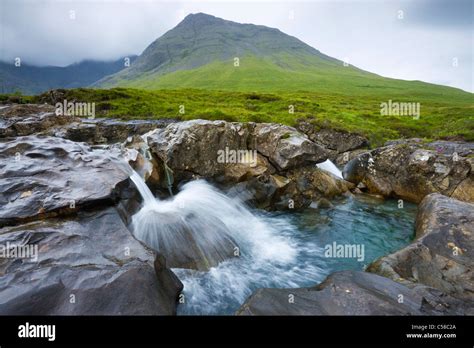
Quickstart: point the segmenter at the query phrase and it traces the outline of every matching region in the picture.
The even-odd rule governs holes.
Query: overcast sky
[[[0,60],[11,62],[18,56],[26,63],[41,65],[57,65],[62,66],[86,59],[109,60],[133,54],[140,54],[151,42],[176,25],[189,13],[203,12],[233,21],[265,25],[277,28],[300,39],[324,53],[366,70],[390,77],[412,80],[420,80],[457,87],[474,92],[473,0],[393,0],[259,1],[189,1],[177,2],[158,0],[0,0]]]

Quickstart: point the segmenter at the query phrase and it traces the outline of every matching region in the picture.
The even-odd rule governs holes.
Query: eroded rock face
[[[281,179],[274,196],[275,206],[280,210],[295,209],[303,208],[309,206],[311,202],[316,201],[322,198],[333,198],[349,191],[354,185],[346,181],[341,180],[327,172],[313,166],[308,166],[295,169],[288,171],[285,179]]]
[[[371,264],[368,270],[406,284],[421,283],[438,289],[455,297],[472,300],[474,299],[474,204],[463,202],[438,194],[429,194],[422,202],[419,207],[419,211],[416,222],[416,240],[410,245],[405,248],[390,255],[383,257]]]
[[[23,136],[43,132],[54,127],[63,126],[72,122],[78,122],[77,118],[71,116],[59,115],[55,115],[55,108],[49,105],[27,104],[13,104],[0,108],[0,138],[4,137]]]
[[[381,276],[364,272],[352,271],[334,272],[320,284],[314,287],[293,289],[259,289],[251,295],[236,313],[238,315],[440,315],[451,314],[458,315],[474,313],[474,305],[443,294],[438,290],[424,286],[410,288]],[[404,297],[403,303],[399,303],[400,294]]]
[[[257,151],[264,156],[280,171],[286,170],[301,166],[323,162],[328,158],[328,152],[321,146],[308,139],[305,135],[299,132],[294,128],[278,124],[273,124],[261,123],[255,125],[253,136],[257,144]]]
[[[170,119],[150,120],[130,120],[124,121],[112,119],[96,118],[83,118],[67,115],[57,115],[55,107],[51,105],[43,104],[12,104],[0,108],[0,138],[7,137],[33,135],[42,135],[53,136],[68,139],[79,142],[86,142],[90,144],[109,144],[126,141],[130,137],[134,135],[140,135],[158,128],[162,128],[175,121]]]
[[[174,181],[179,182],[183,180],[202,177],[209,178],[216,178],[224,175],[224,171],[229,164],[224,160],[218,161],[219,151],[232,150],[247,150],[251,144],[251,135],[253,124],[232,123],[220,121],[193,120],[171,124],[165,128],[157,130],[148,136],[148,143],[152,152],[173,171]]]
[[[189,177],[193,175],[208,178],[216,178],[219,182],[219,177],[225,176],[227,172],[235,171],[236,164],[243,164],[251,168],[259,165],[258,161],[271,172],[275,170],[281,171],[308,164],[321,162],[327,159],[327,154],[323,148],[312,142],[293,128],[277,124],[234,123],[222,121],[193,120],[169,125],[166,129],[156,131],[148,137],[148,142],[152,151],[173,170],[176,179]],[[238,151],[247,151],[248,162],[244,163],[239,156]],[[244,175],[236,175],[231,172],[230,179],[239,179]],[[232,157],[233,151],[237,151],[236,156]],[[257,173],[262,169],[256,169]]]
[[[358,149],[354,150],[348,151],[338,154],[334,161],[335,164],[340,168],[344,168],[345,165],[350,161],[364,153],[368,152],[370,150],[364,149]]]
[[[446,148],[453,149],[457,147],[466,149],[457,153],[450,151],[443,152],[431,145],[412,141],[408,141],[389,145],[360,155],[346,164],[343,173],[345,179],[356,184],[363,183],[370,193],[377,193],[386,197],[394,196],[418,203],[427,195],[434,192],[438,192],[448,196],[453,196],[470,202],[474,202],[471,185],[474,175],[472,158],[465,157],[461,155],[471,155],[471,150],[466,150],[469,146],[454,145],[449,147],[445,144]]]
[[[351,151],[358,149],[364,149],[369,147],[369,142],[367,138],[358,134],[334,130],[332,129],[318,129],[313,125],[307,122],[299,122],[298,129],[309,137],[309,139],[338,154]]]
[[[108,144],[126,141],[130,137],[146,133],[157,128],[162,128],[174,121],[170,120],[133,120],[123,121],[111,119],[83,119],[78,122],[74,122],[65,127],[60,127],[52,129],[48,134],[80,142],[86,142],[90,144]]]
[[[26,246],[32,249],[37,248],[37,260],[30,258],[0,258],[0,314],[6,315],[175,315],[177,297],[182,288],[182,284],[166,266],[163,259],[159,257],[155,260],[155,254],[137,241],[127,229],[114,207],[95,212],[80,212],[76,218],[49,219],[0,229],[0,246]]]
[[[118,184],[127,180],[130,174],[125,163],[108,150],[93,150],[88,146],[63,139],[52,137],[25,136],[18,137],[13,140],[0,142],[0,226],[32,218],[49,216],[64,212],[75,211],[81,207],[108,201],[112,202],[116,196],[116,188]]]
[[[277,124],[232,123],[221,121],[194,120],[170,125],[164,129],[160,129],[147,136],[151,150],[162,163],[166,163],[171,170],[175,185],[180,182],[198,178],[204,178],[217,184],[225,190],[231,188],[232,193],[260,208],[273,209],[298,209],[310,205],[312,200],[322,197],[332,197],[347,191],[353,184],[336,179],[315,167],[315,164],[326,159],[327,151],[293,128]],[[248,163],[232,160],[232,151],[243,150],[250,157]]]

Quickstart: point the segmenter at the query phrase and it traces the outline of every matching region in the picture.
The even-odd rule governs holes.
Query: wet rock
[[[258,152],[267,158],[279,171],[286,170],[301,166],[323,162],[328,158],[328,152],[321,146],[308,139],[305,135],[299,132],[294,128],[278,124],[261,123],[255,125],[254,136],[256,140]]]
[[[148,143],[153,154],[173,171],[175,183],[193,178],[202,177],[210,179],[222,176],[229,165],[239,163],[234,156],[234,163],[227,163],[233,158],[226,158],[225,153],[226,148],[231,151],[246,150],[251,149],[251,132],[254,124],[231,123],[222,121],[193,120],[168,125],[166,128],[157,130],[148,136]],[[224,156],[222,161],[218,160],[220,150]]]
[[[80,122],[71,123],[66,127],[56,128],[49,134],[80,142],[86,142],[90,144],[110,144],[120,142],[124,142],[130,137],[137,135],[141,135],[151,131],[157,128],[162,128],[175,121],[169,119],[157,120],[132,120],[124,121],[112,119],[81,119]]]
[[[116,189],[118,184],[128,179],[130,173],[125,161],[110,150],[93,150],[88,146],[63,139],[51,137],[25,136],[27,137],[18,137],[13,140],[0,142],[0,226],[24,220],[73,212],[83,206],[98,205],[115,201],[118,193]]]
[[[237,195],[243,200],[259,208],[276,209],[288,209],[305,207],[311,204],[311,199],[317,196],[310,191],[318,192],[317,198],[324,196],[331,197],[347,190],[344,185],[317,170],[315,164],[326,159],[327,153],[324,149],[293,128],[277,124],[233,123],[222,121],[214,121],[194,120],[169,125],[164,129],[158,129],[147,136],[150,149],[163,167],[168,166],[175,185],[181,182],[200,178],[204,178],[213,182],[223,189],[232,191],[230,195]],[[239,151],[251,158],[247,161],[241,161],[234,155]],[[164,180],[167,175],[161,175]],[[315,183],[315,188],[310,188]]]
[[[455,297],[474,300],[474,204],[463,202],[438,194],[429,194],[420,204],[416,222],[416,240],[410,245],[405,248],[390,255],[383,257],[371,264],[368,270],[401,282],[405,284],[420,283],[436,288]]]
[[[296,209],[307,207],[314,201],[324,198],[330,199],[343,194],[347,192],[355,186],[351,183],[340,179],[323,170],[313,166],[308,166],[291,170],[286,173],[286,177],[289,181],[287,185],[281,186],[274,197],[275,205],[279,210]]]
[[[148,148],[146,141],[140,136],[133,136],[126,141],[124,145],[125,147],[125,157],[130,165],[144,180],[149,185],[156,186],[160,185],[163,173],[163,169],[157,161],[151,154]]]
[[[386,197],[394,196],[418,203],[428,194],[438,192],[451,197],[456,191],[455,196],[470,202],[474,202],[474,196],[470,194],[469,185],[474,175],[472,159],[456,154],[438,152],[432,147],[413,141],[390,145],[365,153],[350,161],[344,168],[343,174],[345,179],[356,184],[363,183],[369,192],[381,194]],[[457,146],[461,153],[466,153],[461,150],[461,145],[457,144],[452,147]],[[457,188],[462,184],[461,188]]]
[[[193,120],[169,125],[164,129],[158,130],[148,136],[148,142],[152,152],[172,169],[176,181],[187,180],[198,177],[212,179],[218,182],[225,182],[234,183],[253,176],[285,170],[299,166],[323,161],[327,158],[327,154],[323,148],[307,139],[308,138],[291,127],[275,124],[234,123],[222,121]]]
[[[71,116],[61,115],[56,115],[54,107],[49,105],[27,104],[13,104],[0,109],[0,138],[4,137],[8,137],[29,135],[46,131],[53,127],[62,126],[78,120],[77,118]]]
[[[294,210],[305,208],[311,205],[312,202],[325,198],[330,199],[348,192],[354,185],[351,183],[337,178],[329,173],[314,166],[307,166],[287,171],[282,174],[264,174],[239,183],[235,185],[228,191],[230,196],[236,196],[242,201],[261,209],[276,210]]]
[[[77,217],[65,219],[51,219],[0,229],[0,246],[14,245],[33,248],[37,247],[37,260],[30,258],[0,258],[0,315],[171,315],[176,313],[176,299],[183,286],[173,273],[168,269],[161,258],[155,259],[155,254],[134,238],[125,226],[114,207],[96,212],[81,211]]]
[[[458,315],[474,313],[474,305],[443,294],[437,290],[424,286],[419,286],[412,289],[386,278],[370,273],[354,271],[344,271],[331,274],[319,285],[307,288],[287,289],[270,288],[257,290],[250,296],[236,313],[238,315],[444,315],[449,314]],[[402,303],[398,302],[401,294],[403,299]]]

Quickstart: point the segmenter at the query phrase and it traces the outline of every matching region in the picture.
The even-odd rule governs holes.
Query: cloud
[[[473,26],[473,10],[474,2],[471,0],[452,0],[448,1],[444,0],[419,0],[415,2],[413,1],[407,3],[407,20],[410,24],[422,26],[428,26],[434,29],[444,30],[449,29],[467,29],[472,30]]]
[[[275,27],[302,40],[326,54],[342,60],[347,58],[351,64],[366,70],[390,77],[439,83],[474,91],[473,78],[472,15],[471,0],[445,0],[337,1],[263,1],[259,2],[241,1],[188,1],[178,2],[151,0],[42,0],[0,0],[1,36],[1,60],[11,62],[16,57],[21,57],[23,62],[41,65],[57,65],[62,66],[86,59],[111,60],[132,54],[139,54],[153,41],[179,23],[184,16],[190,13],[202,12],[238,22],[259,24]],[[399,10],[403,10],[403,19],[399,18]],[[458,60],[458,66],[453,66],[453,59]]]

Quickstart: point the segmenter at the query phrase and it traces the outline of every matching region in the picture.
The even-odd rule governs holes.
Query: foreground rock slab
[[[371,264],[368,270],[390,278],[408,285],[415,283],[421,283],[438,289],[455,297],[473,301],[474,297],[474,204],[466,203],[438,194],[431,194],[424,199],[420,205],[416,223],[416,240],[410,245],[405,248],[390,255],[383,257]]]
[[[51,219],[0,229],[0,247],[9,246],[10,254],[18,246],[24,250],[37,248],[37,261],[33,258],[5,257],[0,258],[0,315],[175,315],[177,297],[183,286],[173,273],[165,267],[164,259],[156,258],[152,252],[134,238],[122,222],[115,208],[109,208],[98,212],[81,212],[78,217],[66,219]]]
[[[128,179],[129,173],[125,162],[113,157],[111,152],[106,150],[92,150],[89,146],[63,139],[52,137],[26,136],[7,141],[0,142],[0,226],[24,220],[60,214],[62,212],[74,211],[84,205],[98,204],[104,201],[112,201],[116,195],[116,188],[118,184]]]
[[[314,287],[293,289],[260,289],[252,294],[235,314],[240,315],[415,315],[474,314],[474,304],[467,305],[462,301],[443,294],[438,290],[422,286],[412,289],[384,277],[365,272],[349,271],[343,271],[331,274],[320,284]],[[398,302],[401,297],[403,302]]]

